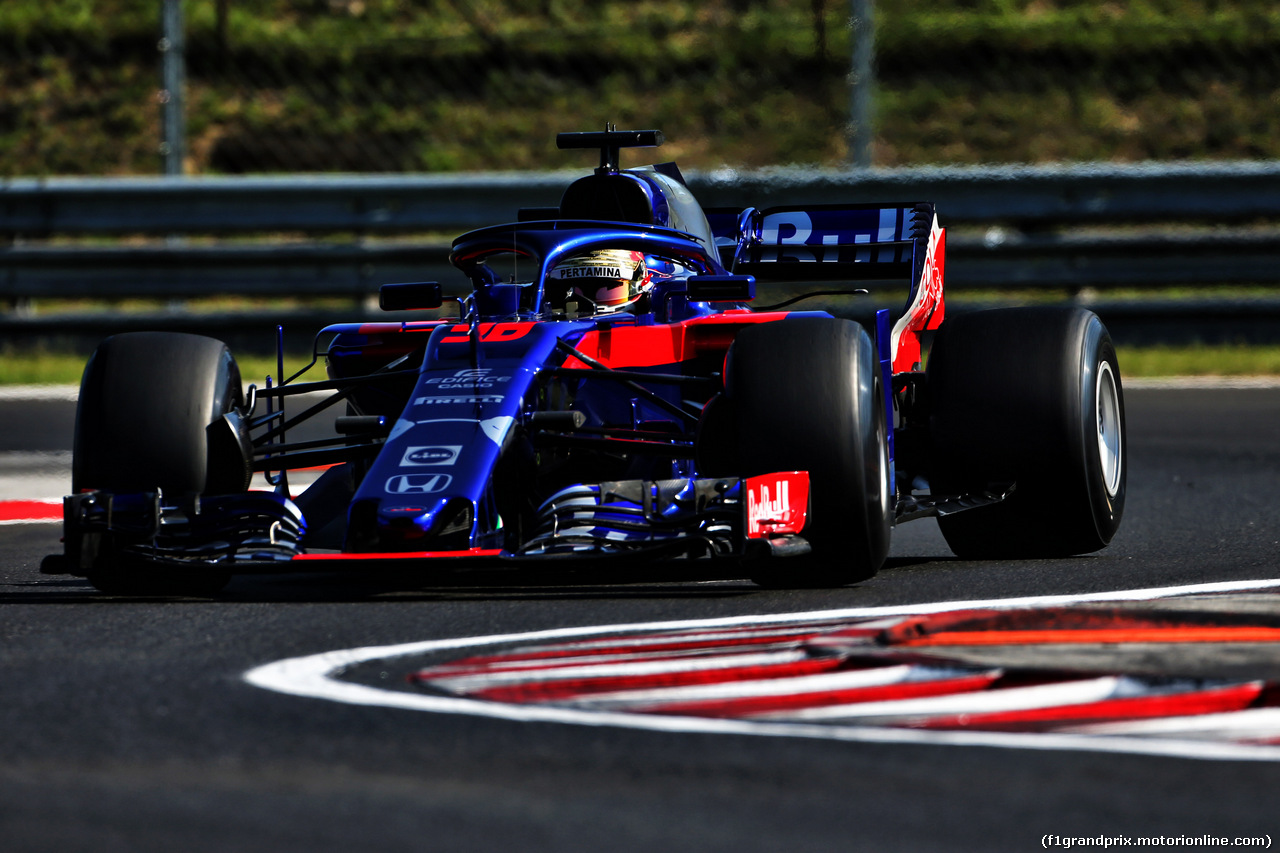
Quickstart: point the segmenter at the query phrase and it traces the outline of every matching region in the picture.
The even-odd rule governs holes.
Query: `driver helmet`
[[[588,251],[561,259],[550,271],[549,277],[570,287],[575,295],[591,300],[597,313],[613,312],[633,304],[652,287],[650,273],[646,266],[644,252],[605,249]]]

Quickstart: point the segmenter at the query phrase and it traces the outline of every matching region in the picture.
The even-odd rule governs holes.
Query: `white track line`
[[[784,678],[747,680],[686,686],[627,690],[576,696],[567,701],[580,707],[637,706],[655,707],[692,702],[739,699],[768,696],[790,696],[898,684],[909,681],[925,681],[925,677],[914,678],[923,668],[901,664],[865,669]],[[939,669],[938,673],[953,676],[963,671]],[[977,673],[963,670],[965,675]]]
[[[1208,739],[1280,739],[1280,708],[1256,708],[1233,712],[1107,723],[1085,724],[1071,728],[1075,733],[1105,735],[1168,736],[1190,737]]]
[[[806,651],[799,648],[769,653],[754,654],[738,653],[713,656],[668,658],[663,660],[606,664],[589,664],[530,670],[504,671],[491,673],[433,678],[431,682],[453,692],[475,692],[493,687],[531,682],[549,683],[560,680],[627,677],[684,672],[697,672],[796,663],[807,659]]]
[[[962,731],[932,731],[859,726],[781,723],[578,710],[570,708],[507,704],[384,689],[340,680],[336,677],[348,668],[373,661],[456,650],[621,633],[716,628],[746,624],[774,624],[832,618],[868,618],[901,615],[925,615],[964,609],[1046,607],[1109,601],[1144,601],[1188,595],[1255,591],[1280,587],[1280,578],[1074,595],[1039,596],[981,601],[965,601],[683,621],[590,626],[464,638],[455,638],[340,650],[282,660],[256,667],[242,676],[249,684],[288,695],[373,707],[470,715],[517,722],[540,722],[617,727],[673,733],[740,734],[772,737],[795,737],[865,743],[984,746],[1004,748],[1087,751],[1210,760],[1280,761],[1280,746],[1127,736],[1104,737],[1079,734],[1032,734]]]
[[[1133,389],[1138,390],[1162,389],[1183,390],[1213,389],[1238,390],[1271,389],[1280,388],[1280,377],[1274,376],[1183,376],[1181,377],[1150,377],[1123,379],[1123,387],[1127,390]]]
[[[851,720],[859,718],[922,717],[1032,710],[1043,708],[1094,703],[1113,697],[1122,679],[1116,676],[1105,676],[1093,679],[1027,687],[977,691],[920,698],[817,707],[757,715],[757,719],[820,721],[825,720]]]
[[[77,402],[78,398],[79,385],[14,385],[12,386],[0,386],[0,402],[55,401]]]

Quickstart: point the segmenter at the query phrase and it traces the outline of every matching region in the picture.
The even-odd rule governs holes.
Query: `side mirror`
[[[749,301],[755,298],[755,277],[748,275],[693,275],[687,279],[686,289],[688,300],[696,302],[734,302]]]
[[[431,309],[441,308],[443,302],[442,288],[438,282],[386,283],[379,288],[379,305],[382,310],[387,311]]]
[[[737,240],[729,270],[737,269],[737,264],[750,254],[752,249],[760,246],[762,240],[763,226],[763,213],[754,207],[748,207],[740,212],[737,222]]]

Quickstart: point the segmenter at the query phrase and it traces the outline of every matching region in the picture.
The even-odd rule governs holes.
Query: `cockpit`
[[[563,194],[557,207],[520,210],[518,222],[470,232],[454,240],[451,262],[472,280],[474,308],[481,317],[543,319],[625,313],[652,314],[659,323],[704,312],[684,297],[688,277],[725,275],[709,220],[673,162],[624,170],[617,167],[617,148],[661,144],[661,136],[656,131],[561,134],[557,141],[561,148],[601,148],[601,166],[592,174],[574,181]]]

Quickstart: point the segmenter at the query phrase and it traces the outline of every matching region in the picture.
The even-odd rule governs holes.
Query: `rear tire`
[[[142,332],[117,335],[104,341],[91,356],[83,376],[77,410],[72,475],[72,491],[95,489],[119,493],[161,490],[171,496],[241,493],[248,487],[249,470],[222,417],[243,404],[239,369],[224,343],[210,338],[182,333]],[[222,573],[181,576],[180,571],[138,567],[107,552],[89,574],[90,581],[102,591],[114,593],[150,592],[208,594],[224,587],[230,576]]]
[[[736,473],[745,476],[791,470],[809,471],[811,487],[810,518],[802,535],[812,546],[812,554],[771,560],[756,568],[752,580],[769,587],[835,587],[873,577],[887,556],[893,512],[887,445],[887,424],[875,350],[865,330],[855,322],[826,318],[799,318],[748,326],[738,334],[726,358],[726,407],[731,414],[732,428],[722,431],[731,441]]]
[[[933,494],[973,493],[1015,484],[1015,493],[999,504],[940,517],[938,523],[952,551],[966,559],[1059,557],[1096,551],[1108,544],[1118,529],[1125,503],[1127,459],[1123,396],[1117,357],[1108,332],[1096,315],[1081,308],[1001,308],[948,318],[937,334],[927,367],[934,455],[930,483]]]

